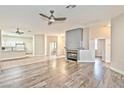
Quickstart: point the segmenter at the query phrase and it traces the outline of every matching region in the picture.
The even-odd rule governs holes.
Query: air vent
[[[64,8],[75,8],[77,6],[75,5],[69,5]]]

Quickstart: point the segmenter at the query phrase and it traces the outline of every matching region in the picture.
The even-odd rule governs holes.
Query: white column
[[[41,34],[37,34],[39,35],[34,35],[33,40],[33,55],[36,56],[40,56],[45,55],[45,36]]]
[[[117,71],[124,74],[124,13],[118,16],[113,19],[112,20],[112,28],[111,26],[112,30],[112,57],[111,68],[112,68]]]

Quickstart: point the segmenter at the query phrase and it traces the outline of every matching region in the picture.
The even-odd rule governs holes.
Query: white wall
[[[83,48],[85,49],[89,49],[89,28],[84,28],[83,31]]]
[[[1,50],[1,29],[0,31],[0,52]]]
[[[111,58],[110,52],[112,51],[110,51],[111,45],[110,47],[111,35],[111,28],[107,26],[92,26],[91,28],[90,26],[89,35],[89,49],[93,50],[94,48],[95,50],[95,39],[105,39],[106,40],[105,45],[105,50],[106,48],[105,53],[105,60],[106,62],[110,62],[111,61],[110,57]]]
[[[110,38],[111,34],[111,30],[110,27],[104,26],[106,27],[102,26],[93,26],[95,27],[90,27],[90,31],[89,35],[90,33],[89,39],[90,37],[90,40],[97,38],[102,39],[110,39],[111,37]]]
[[[116,70],[123,73],[124,75],[124,40],[123,42],[124,38],[124,14],[122,14],[112,19],[112,58],[111,67]]]
[[[0,31],[0,59],[1,57],[1,29]]]
[[[33,38],[31,37],[26,37],[12,36],[6,35],[2,35],[2,42],[9,42],[7,43],[12,42],[24,42],[26,46],[26,53],[32,53],[33,51]]]
[[[45,36],[41,34],[37,34],[39,35],[34,35],[33,40],[33,54],[34,56],[38,56],[45,55]]]
[[[61,55],[63,55],[64,54],[65,48],[64,49],[65,45],[65,37],[63,36],[58,36],[58,53],[56,54]]]

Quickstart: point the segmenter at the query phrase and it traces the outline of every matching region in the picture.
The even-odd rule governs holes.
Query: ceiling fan
[[[65,21],[66,19],[66,17],[56,17],[53,15],[54,11],[55,10],[50,10],[51,15],[49,16],[46,15],[42,13],[39,13],[39,15],[48,19],[49,20],[48,25],[51,25],[53,22],[58,21]]]
[[[15,33],[20,35],[25,33],[23,31],[22,33],[18,27]]]

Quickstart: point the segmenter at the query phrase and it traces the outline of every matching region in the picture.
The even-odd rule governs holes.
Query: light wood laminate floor
[[[66,62],[67,61],[63,58],[56,58],[48,60],[41,60],[39,59],[44,59],[44,57],[39,57],[35,58],[31,57],[33,58],[22,59],[22,61],[18,60],[12,61],[12,67],[11,65],[11,61],[4,62],[0,62],[1,69],[0,76],[0,87],[3,88],[31,88],[29,87],[38,88],[83,88],[88,87],[92,88],[101,87],[124,87],[124,76],[109,69],[104,63],[99,60],[101,59],[96,59],[96,62],[94,63],[86,63]],[[9,62],[9,66],[5,65],[3,65],[8,63],[6,62]],[[20,62],[22,63],[17,63]],[[1,67],[4,66],[3,68]],[[15,61],[15,65],[14,63]]]

